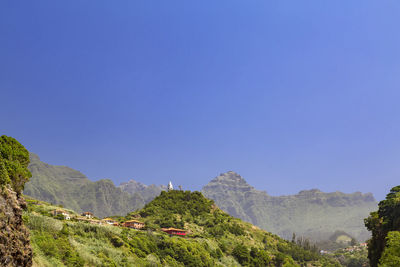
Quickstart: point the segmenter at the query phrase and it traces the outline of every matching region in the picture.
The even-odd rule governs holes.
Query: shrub
[[[113,236],[110,240],[114,247],[118,247],[117,248],[122,246],[124,245],[124,241],[120,238],[117,236]]]
[[[250,259],[250,255],[249,251],[244,245],[240,244],[239,244],[233,249],[232,254],[237,260],[241,265],[246,264],[248,263]]]
[[[0,185],[12,184],[11,185],[14,191],[20,194],[24,187],[24,185],[29,179],[32,175],[28,169],[29,159],[29,153],[27,149],[23,146],[14,138],[3,135],[0,138]]]

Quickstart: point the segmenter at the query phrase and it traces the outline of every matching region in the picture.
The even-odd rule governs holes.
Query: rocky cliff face
[[[29,169],[32,174],[30,181],[25,184],[24,194],[33,198],[59,205],[60,204],[67,208],[72,209],[78,212],[91,211],[95,216],[104,217],[112,215],[121,215],[143,207],[146,203],[159,194],[160,190],[152,195],[141,196],[141,189],[134,192],[126,192],[122,188],[115,186],[113,182],[108,179],[104,179],[94,182],[88,179],[85,175],[78,171],[68,167],[51,165],[41,161],[37,155],[30,153],[30,160]],[[150,186],[148,191],[152,192]],[[147,199],[151,196],[150,200]]]
[[[161,193],[161,191],[165,191],[166,187],[164,186],[148,185],[143,184],[134,180],[129,180],[128,182],[122,183],[118,186],[121,190],[130,194],[130,195],[134,195],[137,194],[141,196],[145,203],[148,203]]]
[[[339,230],[347,232],[359,240],[364,240],[368,238],[368,233],[364,226],[363,219],[367,217],[372,210],[376,209],[377,203],[371,193],[363,194],[359,192],[351,194],[347,194],[339,192],[327,193],[322,192],[316,189],[302,191],[295,195],[281,196],[270,196],[266,192],[257,190],[246,182],[239,174],[230,171],[219,175],[202,188],[203,194],[207,197],[214,200],[219,207],[231,215],[252,223],[262,228],[289,239],[294,232],[299,236],[305,236],[316,241],[328,239],[335,231]]]
[[[8,186],[0,190],[0,266],[32,266],[32,250],[30,245],[29,232],[23,224],[22,215],[22,211],[26,206],[24,199],[20,196],[19,196]]]

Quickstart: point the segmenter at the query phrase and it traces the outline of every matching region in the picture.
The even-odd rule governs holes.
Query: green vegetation
[[[130,194],[115,186],[111,180],[104,179],[94,182],[90,181],[84,174],[65,166],[56,166],[47,164],[41,161],[37,155],[30,153],[31,162],[29,168],[33,176],[25,186],[24,194],[31,197],[58,205],[62,205],[67,208],[72,209],[80,213],[85,211],[89,211],[100,217],[104,217],[116,214],[125,214],[144,206],[149,196],[155,197],[161,191],[146,191],[145,197],[138,193],[134,194]]]
[[[386,240],[386,247],[384,251],[380,260],[380,266],[385,267],[400,266],[400,232],[398,231],[392,231],[388,233]]]
[[[350,194],[345,194],[338,192],[326,194],[317,190],[303,191],[296,195],[290,196],[273,197],[251,187],[238,175],[232,172],[228,172],[215,179],[203,188],[202,192],[208,199],[213,199],[220,208],[231,215],[279,235],[284,238],[290,239],[293,232],[308,238],[314,242],[328,239],[337,230],[342,230],[361,241],[365,240],[369,237],[368,232],[363,225],[363,220],[372,210],[376,209],[377,204],[371,195],[358,193]],[[64,166],[54,166],[42,162],[37,155],[31,153],[29,169],[32,173],[32,177],[25,187],[24,194],[45,201],[72,209],[78,212],[89,211],[100,217],[112,216],[118,214],[123,215],[143,207],[161,193],[162,188],[154,185],[147,186],[132,180],[119,186],[115,186],[112,181],[105,179],[93,182],[80,172]],[[176,227],[181,227],[177,218],[167,218],[165,222],[157,222],[164,225],[171,224],[169,220],[175,220]],[[222,232],[221,231],[218,227],[211,230],[216,235]]]
[[[28,209],[24,216],[25,221],[31,232],[35,263],[40,266],[287,266],[340,266],[338,262],[331,258],[324,257],[312,250],[284,240],[259,228],[228,215],[215,206],[214,202],[203,197],[200,192],[180,191],[161,192],[162,193],[141,210],[129,213],[126,217],[115,217],[120,221],[135,218],[146,223],[146,230],[137,230],[120,227],[97,225],[75,221],[73,211],[69,211],[72,216],[72,221],[58,220],[50,215],[50,211],[57,208],[44,202],[28,199]],[[170,236],[159,229],[163,227],[180,227],[186,229],[189,234],[185,237]]]
[[[350,267],[365,267],[369,266],[369,263],[367,255],[368,255],[367,248],[359,245],[355,245],[355,246],[346,247],[345,249],[341,249],[337,250],[334,254],[334,256],[343,266]]]
[[[315,242],[328,240],[335,231],[343,231],[347,233],[358,240],[363,241],[369,238],[369,235],[363,224],[363,219],[372,211],[377,208],[377,203],[371,194],[362,194],[358,192],[351,194],[345,194],[340,192],[328,193],[324,193],[316,189],[299,192],[297,195],[281,196],[270,196],[266,192],[257,190],[248,184],[241,176],[234,172],[227,172],[215,178],[202,189],[202,193],[209,199],[213,199],[220,208],[233,216],[249,222],[289,240],[292,236],[293,232],[301,236],[306,237]]]
[[[10,184],[14,191],[19,194],[24,188],[24,184],[28,181],[31,176],[31,174],[28,169],[29,159],[29,152],[14,138],[3,135],[4,136],[0,136],[0,186]]]
[[[390,192],[386,197],[386,199],[380,202],[378,206],[378,211],[372,212],[369,217],[365,219],[365,225],[368,230],[372,232],[372,237],[368,242],[368,259],[369,257],[371,267],[382,266],[399,266],[400,250],[399,252],[400,242],[399,234],[400,228],[400,186],[393,187]]]

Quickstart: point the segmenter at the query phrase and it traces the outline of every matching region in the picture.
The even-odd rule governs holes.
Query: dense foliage
[[[146,222],[146,229],[140,231],[121,227],[98,225],[75,221],[73,211],[69,211],[72,221],[57,220],[49,211],[60,207],[50,205],[44,202],[28,199],[29,207],[25,219],[32,235],[32,242],[35,254],[34,260],[38,265],[77,266],[207,266],[311,266],[340,266],[334,260],[324,257],[313,251],[281,239],[277,236],[230,216],[218,209],[212,201],[204,198],[200,192],[178,191],[174,190],[169,192],[164,192],[143,209],[129,214],[125,217],[114,217],[121,221],[133,218]],[[184,237],[170,236],[159,229],[163,227],[176,227],[181,226],[188,231],[188,235]],[[48,239],[52,241],[44,242]]]
[[[378,211],[372,212],[369,217],[365,220],[365,224],[368,230],[372,232],[372,237],[368,242],[368,257],[370,261],[370,265],[374,267],[378,266],[384,251],[388,250],[394,252],[399,241],[398,238],[398,234],[394,233],[387,235],[392,231],[400,231],[400,186],[393,187],[390,192],[386,197],[386,199],[380,202],[379,205]],[[399,266],[397,265],[387,265],[391,253],[385,252],[385,266]],[[400,256],[400,252],[392,256]]]
[[[386,247],[384,251],[380,260],[380,266],[384,267],[399,266],[400,266],[400,232],[398,231],[392,231],[388,233],[386,240]]]
[[[19,193],[24,189],[24,184],[28,181],[31,176],[29,169],[28,171],[29,159],[29,153],[25,147],[19,143],[16,139],[4,135],[0,137],[0,185],[10,184],[15,192]]]
[[[366,247],[358,245],[354,246],[350,246],[345,249],[341,249],[337,250],[334,254],[334,256],[343,266],[350,267],[365,267],[369,266],[368,256],[368,252]]]

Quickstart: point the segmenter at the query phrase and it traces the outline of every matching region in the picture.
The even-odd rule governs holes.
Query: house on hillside
[[[136,229],[142,229],[145,225],[144,223],[137,220],[131,220],[124,222],[122,225],[125,227]]]
[[[171,235],[185,236],[187,232],[186,230],[173,228],[161,228],[162,231],[167,233]]]
[[[61,215],[63,216],[65,220],[69,220],[71,219],[69,214],[65,211],[63,210],[58,209],[54,210],[50,213],[54,216]]]
[[[119,226],[118,222],[110,218],[106,218],[101,221],[107,224],[115,226]]]
[[[84,212],[80,215],[85,217],[89,219],[90,219],[94,217],[93,213],[89,212]]]

